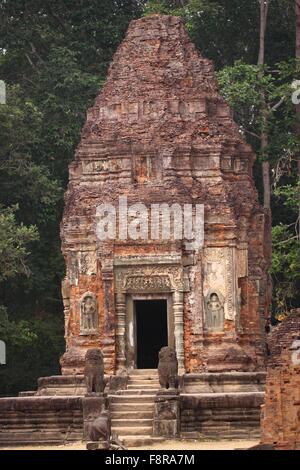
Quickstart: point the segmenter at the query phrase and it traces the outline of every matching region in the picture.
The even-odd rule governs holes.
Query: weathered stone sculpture
[[[265,402],[262,408],[262,417],[261,421],[262,431],[262,438],[261,443],[265,445],[272,445],[277,450],[300,450],[300,310],[296,310],[291,314],[279,325],[273,329],[269,337],[269,344],[270,354],[268,363]]]
[[[224,327],[224,298],[220,293],[214,292],[209,294],[206,298],[206,307],[205,326],[207,330],[214,331],[223,331]]]
[[[126,450],[122,443],[119,439],[116,433],[111,433],[111,425],[110,414],[108,410],[103,410],[99,416],[91,423],[89,423],[87,432],[87,436],[90,442],[88,442],[87,447],[88,450]]]
[[[96,332],[98,327],[97,310],[97,302],[94,294],[90,293],[86,293],[81,301],[81,334],[92,334]]]
[[[103,411],[102,411],[100,415],[89,425],[88,433],[88,437],[90,441],[94,442],[98,442],[100,439],[104,441],[109,442],[110,441],[111,433],[111,426],[109,413],[107,410]]]
[[[159,382],[161,387],[165,389],[173,388],[177,388],[178,384],[178,363],[175,350],[169,347],[163,347],[159,353],[159,361],[158,368]]]
[[[86,386],[87,390],[87,394],[98,394],[103,393],[105,387],[104,374],[104,367],[103,356],[101,350],[96,348],[88,350],[86,354],[85,360],[85,364],[84,373]]]

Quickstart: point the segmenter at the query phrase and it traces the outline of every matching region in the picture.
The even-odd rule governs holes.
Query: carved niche
[[[88,252],[81,252],[80,257],[80,274],[87,275],[91,275],[96,274],[97,270],[97,262],[96,255],[94,251],[90,251]]]
[[[78,285],[79,273],[79,264],[77,254],[76,252],[71,252],[68,258],[68,263],[69,281],[70,285],[74,285],[76,286]]]
[[[224,247],[226,248],[209,248],[204,250],[204,273],[203,292],[206,299],[210,291],[211,294],[213,289],[222,295],[224,299],[224,315],[226,320],[235,320],[235,316],[237,309],[237,301],[235,293],[235,287],[234,260],[233,249]]]
[[[223,296],[220,292],[216,291],[210,291],[208,295],[206,296],[205,301],[205,330],[215,332],[220,332],[224,330],[224,305],[225,301]]]
[[[85,335],[94,334],[98,332],[98,310],[97,299],[93,293],[88,292],[81,298],[80,305],[80,334]]]

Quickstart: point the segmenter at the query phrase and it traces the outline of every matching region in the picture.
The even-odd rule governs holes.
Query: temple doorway
[[[135,311],[136,333],[136,363],[138,369],[153,369],[158,367],[158,354],[160,349],[165,346],[168,346],[168,305],[166,299],[159,299],[155,300],[134,300]]]

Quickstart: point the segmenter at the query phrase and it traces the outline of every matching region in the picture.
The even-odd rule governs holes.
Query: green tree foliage
[[[8,84],[7,105],[0,105],[0,202],[4,211],[17,205],[19,209],[14,212],[16,226],[26,234],[26,227],[38,234],[39,239],[32,239],[26,265],[26,275],[19,275],[0,281],[0,304],[3,312],[0,330],[0,338],[7,342],[8,354],[8,365],[1,369],[0,393],[15,393],[19,390],[35,387],[37,377],[58,372],[58,359],[64,348],[63,333],[63,308],[61,300],[60,285],[65,269],[60,249],[59,228],[63,205],[63,195],[67,182],[68,164],[73,158],[85,117],[86,109],[92,104],[102,85],[113,54],[124,36],[130,20],[141,15],[142,2],[131,0],[42,0],[7,0],[0,3],[0,77]],[[28,359],[24,367],[24,355]]]
[[[292,93],[291,85],[295,76],[300,72],[293,59],[291,61],[275,64],[274,68],[264,67],[264,75],[259,73],[260,67],[256,65],[246,64],[240,61],[231,66],[223,68],[218,74],[221,92],[234,111],[234,118],[247,138],[258,153],[259,159],[270,158],[274,171],[273,183],[275,187],[283,175],[290,172],[297,143],[297,138],[295,134],[296,117],[291,97]],[[259,148],[260,134],[262,123],[262,110],[263,104],[261,90],[263,90],[265,99],[267,103],[270,142],[265,155],[259,155]]]
[[[0,207],[0,282],[16,276],[19,273],[28,274],[28,269],[26,265],[26,259],[28,256],[28,244],[38,238],[36,229],[34,226],[26,227],[23,224],[17,225],[15,214],[17,207],[4,209]]]
[[[184,16],[185,12],[183,8],[187,2],[176,2],[176,0],[151,0],[146,3],[144,13],[145,17],[146,16],[154,14],[159,14],[179,16]]]
[[[297,169],[297,158],[298,138],[295,132],[296,124],[296,116],[294,106],[291,99],[292,89],[291,85],[295,76],[299,76],[299,66],[292,60],[276,64],[273,68],[265,67],[263,75],[259,73],[259,66],[237,62],[231,67],[226,67],[218,73],[221,92],[234,111],[235,119],[239,124],[241,130],[257,152],[258,158],[256,165],[256,170],[265,158],[271,163],[272,175],[273,251],[272,275],[274,288],[273,309],[274,314],[280,316],[300,303],[300,272],[299,268],[300,256],[300,247],[297,229],[299,191]],[[269,145],[263,154],[259,153],[260,132],[262,124],[261,112],[263,104],[261,91],[262,89],[267,103],[268,115],[268,127]]]
[[[10,320],[7,311],[3,306],[0,306],[0,336],[7,346],[7,365],[0,367],[0,384],[1,382],[0,396],[7,396],[12,394],[16,394],[21,390],[36,390],[36,378],[42,376],[59,373],[58,352],[62,350],[63,346],[63,324],[48,314],[43,320],[34,318],[28,320],[20,319],[22,314],[18,314],[19,320]]]
[[[275,195],[278,205],[281,204],[286,210],[288,217],[283,217],[283,221],[274,226],[272,231],[273,245],[273,254],[272,273],[275,285],[273,302],[276,316],[284,315],[291,307],[300,305],[300,246],[297,219],[299,214],[298,210],[300,189],[300,180],[295,184],[289,184],[281,186],[275,190]]]
[[[149,0],[146,4],[145,13],[149,14],[158,13],[179,15],[184,17],[192,39],[204,55],[213,60],[217,69],[232,65],[238,60],[251,64],[257,63],[259,44],[259,0],[188,0],[183,7],[179,8],[179,4],[172,0]],[[270,65],[294,56],[294,38],[295,34],[294,19],[294,0],[271,0],[270,5],[268,33],[266,44],[266,54]]]

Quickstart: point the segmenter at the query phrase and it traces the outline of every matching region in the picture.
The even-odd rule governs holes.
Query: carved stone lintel
[[[134,292],[168,292],[177,290],[184,291],[188,288],[188,283],[184,277],[182,265],[166,265],[157,263],[156,265],[145,265],[142,268],[138,262],[138,266],[123,266],[116,269],[116,291],[121,290],[125,292],[129,291]]]
[[[160,276],[131,276],[127,277],[124,287],[127,291],[141,292],[148,291],[152,292],[161,291],[168,291],[172,289],[172,285],[169,276],[162,275]]]

